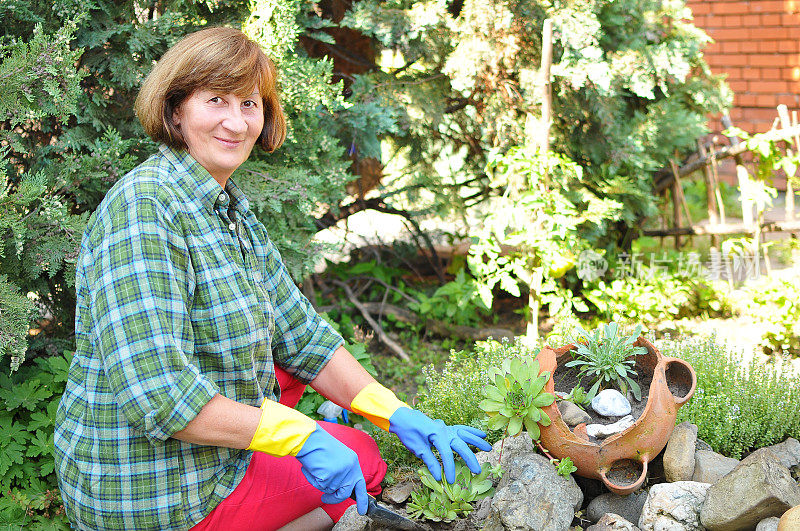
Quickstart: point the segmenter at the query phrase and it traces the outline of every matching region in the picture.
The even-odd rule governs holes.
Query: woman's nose
[[[241,134],[247,131],[247,123],[241,110],[241,109],[233,105],[221,125],[233,133]]]

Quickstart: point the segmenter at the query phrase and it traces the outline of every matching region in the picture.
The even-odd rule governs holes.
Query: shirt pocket
[[[214,355],[205,360],[207,368],[228,375],[235,374],[237,378],[256,378],[266,365],[272,362],[270,345],[272,334],[262,301],[265,297],[250,279],[242,263],[235,260],[230,254],[239,251],[222,245],[208,245],[198,248],[195,259],[196,287],[192,308],[192,321],[195,337],[195,349]]]

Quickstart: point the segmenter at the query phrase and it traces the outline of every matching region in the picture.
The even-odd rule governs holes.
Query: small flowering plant
[[[542,408],[549,406],[556,400],[554,395],[543,390],[550,377],[550,372],[546,371],[540,374],[540,368],[538,360],[531,358],[513,358],[504,360],[499,367],[492,367],[489,376],[489,382],[483,389],[485,399],[480,402],[479,407],[489,416],[488,427],[492,429],[505,429],[510,436],[518,435],[524,427],[534,440],[539,439],[540,433],[539,424],[547,427],[550,423],[550,418]]]

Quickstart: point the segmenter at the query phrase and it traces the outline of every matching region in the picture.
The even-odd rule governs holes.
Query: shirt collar
[[[239,186],[229,177],[224,190],[203,166],[199,163],[185,150],[177,150],[163,144],[159,146],[161,152],[178,170],[177,180],[182,187],[202,204],[212,210],[218,205],[227,209],[230,206],[242,216],[246,216],[249,209],[249,201]]]
[[[242,216],[246,216],[250,206],[249,201],[244,193],[238,185],[234,181],[232,177],[227,180],[225,189],[230,197],[232,207]]]

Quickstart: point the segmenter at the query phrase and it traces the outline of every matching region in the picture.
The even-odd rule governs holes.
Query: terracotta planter
[[[552,420],[550,426],[541,427],[541,441],[553,456],[559,458],[570,457],[577,468],[577,474],[584,477],[600,479],[613,493],[624,495],[632,492],[641,487],[646,478],[649,463],[665,446],[674,428],[678,409],[692,397],[696,386],[696,375],[694,369],[683,360],[664,356],[648,341],[641,336],[633,345],[647,348],[647,353],[635,357],[635,369],[639,375],[646,378],[652,375],[647,404],[642,414],[630,428],[607,438],[593,442],[586,433],[585,424],[580,424],[571,430],[562,419],[556,402],[544,409]],[[577,347],[572,344],[555,350],[545,347],[538,356],[541,371],[550,371],[551,377],[544,389],[554,394],[554,381],[552,377],[559,365],[573,359],[569,352]]]

